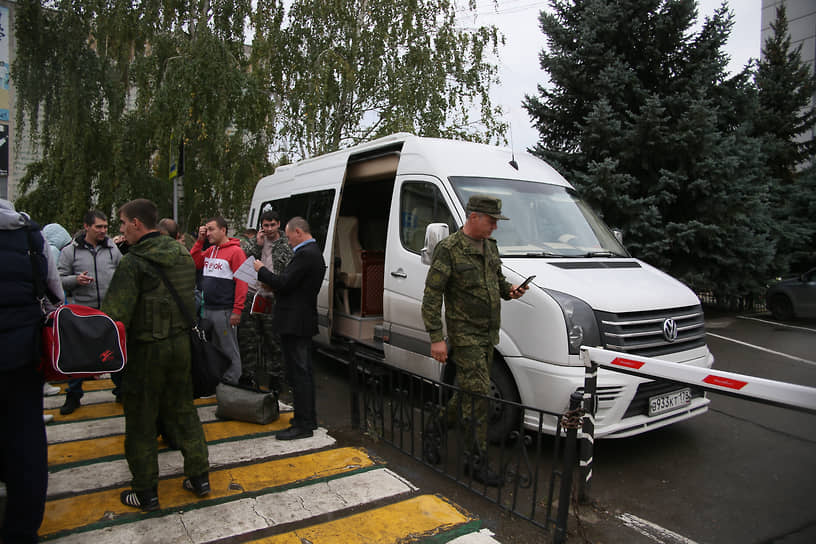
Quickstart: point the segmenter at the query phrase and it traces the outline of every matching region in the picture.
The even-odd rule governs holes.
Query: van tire
[[[521,418],[522,410],[516,406],[501,405],[500,403],[491,403],[489,410],[488,441],[493,444],[499,444],[508,439],[513,431],[519,431],[521,427]],[[491,369],[490,395],[495,398],[518,403],[520,402],[520,397],[513,377],[506,364],[500,357],[496,357]]]
[[[785,321],[792,319],[794,315],[792,303],[788,297],[782,294],[775,294],[770,301],[770,307],[769,309],[776,320]]]

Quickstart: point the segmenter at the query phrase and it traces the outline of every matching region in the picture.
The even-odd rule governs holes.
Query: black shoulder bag
[[[152,265],[166,286],[186,320],[191,323],[190,333],[191,357],[191,372],[194,398],[214,395],[223,374],[231,363],[230,357],[211,341],[213,328],[213,323],[204,318],[194,319],[190,313],[176,290],[169,281],[163,269],[153,262],[147,261]]]

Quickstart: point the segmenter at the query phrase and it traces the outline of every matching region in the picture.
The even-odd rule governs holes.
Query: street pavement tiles
[[[124,455],[124,420],[120,404],[115,403],[109,380],[87,381],[82,406],[71,416],[59,416],[58,409],[64,401],[64,393],[46,399],[47,413],[56,413],[54,423],[47,426],[50,474],[46,514],[40,533],[42,542],[115,544],[122,543],[207,543],[229,538],[231,542],[343,544],[420,541],[428,538],[460,544],[493,544],[497,542],[474,516],[440,496],[425,493],[360,448],[340,447],[326,429],[320,427],[310,439],[278,442],[273,435],[288,426],[292,407],[281,404],[281,419],[266,426],[215,419],[215,398],[197,400],[197,410],[208,440],[212,494],[200,499],[182,489],[183,457],[159,440],[160,511],[146,514],[120,504],[119,493],[129,487],[130,475]]]

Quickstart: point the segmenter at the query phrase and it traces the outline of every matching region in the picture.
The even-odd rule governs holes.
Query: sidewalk
[[[82,406],[69,416],[61,416],[58,409],[65,399],[63,394],[45,398],[46,412],[54,415],[54,421],[47,426],[50,476],[46,511],[40,534],[43,541],[65,543],[147,543],[178,542],[205,543],[228,538],[230,542],[377,543],[430,540],[463,544],[491,544],[497,542],[476,517],[442,496],[425,493],[361,447],[340,447],[326,429],[320,428],[312,438],[287,442],[274,440],[274,433],[287,427],[292,413],[285,405],[280,420],[264,426],[215,419],[215,398],[195,401],[209,445],[212,493],[201,500],[182,489],[183,461],[179,452],[169,450],[160,441],[160,512],[145,514],[120,504],[118,494],[129,486],[130,474],[123,456],[124,422],[121,405],[114,403],[109,380],[87,381]]]

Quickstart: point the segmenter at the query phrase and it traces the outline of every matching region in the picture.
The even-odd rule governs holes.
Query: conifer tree
[[[808,67],[801,59],[801,46],[792,48],[784,2],[777,7],[776,18],[771,25],[772,33],[763,45],[763,57],[758,66],[755,80],[758,91],[759,107],[755,122],[755,132],[762,142],[763,152],[772,184],[770,201],[774,237],[777,241],[774,272],[781,275],[790,271],[802,272],[816,262],[816,188],[813,177],[813,162],[816,155],[816,140],[814,136],[816,113],[813,100],[816,95],[816,80]]]
[[[698,14],[694,0],[584,0],[572,1],[552,0],[550,12],[541,12],[540,23],[548,44],[540,56],[542,68],[549,74],[549,86],[539,85],[538,96],[527,96],[524,104],[542,136],[532,151],[553,164],[604,217],[608,225],[622,229],[630,252],[680,278],[697,291],[711,291],[723,298],[760,291],[774,250],[768,236],[767,183],[762,168],[759,144],[746,121],[757,108],[747,69],[730,79],[725,70],[728,60],[723,48],[733,23],[726,4],[705,21],[699,33],[692,30]]]

